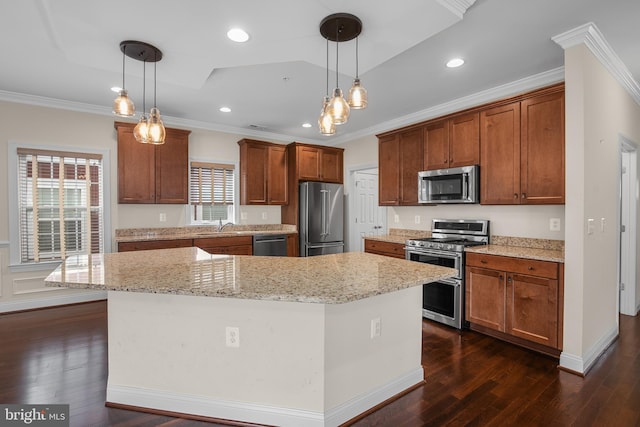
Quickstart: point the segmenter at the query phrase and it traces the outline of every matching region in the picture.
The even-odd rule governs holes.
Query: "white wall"
[[[51,270],[46,270],[35,272],[21,273],[9,268],[9,193],[7,177],[8,142],[12,142],[67,147],[81,151],[85,148],[107,150],[110,157],[110,169],[105,171],[105,181],[111,187],[111,229],[106,231],[112,235],[112,247],[105,250],[115,250],[114,230],[120,228],[187,226],[187,205],[121,205],[117,203],[117,136],[114,127],[115,116],[92,114],[0,101],[0,116],[3,122],[0,131],[0,311],[28,308],[28,301],[39,299],[55,304],[73,301],[64,299],[63,295],[75,295],[84,291],[44,288],[43,280]],[[237,141],[246,136],[202,130],[193,130],[190,136],[189,153],[193,159],[233,163],[239,168],[239,152]],[[247,217],[239,222],[245,224],[265,224],[280,223],[280,206],[241,206],[237,217],[244,213]],[[160,213],[166,213],[167,222],[159,222]]]
[[[620,173],[619,166],[619,134],[633,141],[640,142],[640,107],[583,43],[565,50],[566,108],[567,197],[566,203],[565,288],[564,346],[561,364],[580,371],[587,370],[596,358],[618,333],[617,291],[618,258],[619,202],[618,185]],[[595,227],[593,234],[587,233],[587,219],[594,219]],[[606,220],[606,227],[601,228],[601,218]]]

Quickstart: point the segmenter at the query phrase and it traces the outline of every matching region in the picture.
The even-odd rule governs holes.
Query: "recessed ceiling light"
[[[226,113],[231,112],[231,109],[228,107],[224,106],[220,108],[219,107],[219,111]]]
[[[117,86],[114,86],[113,88],[112,86],[110,90],[116,93],[118,93],[123,89]]]
[[[227,37],[231,40],[235,42],[240,42],[238,43],[246,42],[249,38],[249,36],[247,32],[239,28],[231,28],[227,33]]]
[[[460,58],[453,58],[447,62],[446,66],[450,68],[455,68],[460,66],[464,64],[464,60]]]
[[[303,122],[302,127],[306,128],[310,128],[313,126],[309,123],[304,123]]]

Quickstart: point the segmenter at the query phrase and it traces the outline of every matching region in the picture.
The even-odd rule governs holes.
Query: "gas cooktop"
[[[433,236],[429,238],[410,239],[405,242],[408,249],[433,249],[457,252],[463,252],[465,247],[479,245],[488,244],[489,240],[489,220],[448,220],[434,219],[432,222],[432,230]]]

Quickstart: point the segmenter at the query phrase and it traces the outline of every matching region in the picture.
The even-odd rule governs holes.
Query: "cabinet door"
[[[136,141],[133,135],[134,124],[126,124],[116,123],[118,138],[117,142],[118,150],[118,203],[131,203],[150,204],[155,203],[155,146],[148,144],[143,144]]]
[[[472,323],[490,328],[501,332],[505,331],[506,280],[505,272],[475,267],[467,267],[466,272],[466,302],[465,306],[466,316],[466,320]]]
[[[169,204],[188,204],[188,136],[189,132],[171,129],[166,129],[166,140],[164,144],[155,146],[155,175],[156,203]]]
[[[564,92],[547,95],[536,97],[522,101],[521,106],[521,202],[529,204],[565,204],[565,154],[564,131]]]
[[[163,249],[187,247],[191,247],[193,243],[192,239],[176,239],[172,240],[157,240],[149,241],[127,242],[118,242],[118,252],[145,250]]]
[[[248,142],[243,142],[240,146],[240,171],[241,193],[240,202],[242,205],[259,204],[267,204],[267,187],[268,183],[267,176],[269,149],[267,145]]]
[[[449,167],[454,167],[467,166],[479,164],[480,158],[480,139],[479,112],[467,115],[456,117],[448,121],[449,123]]]
[[[390,135],[379,139],[379,205],[399,205],[399,187],[400,183],[399,172],[399,143],[396,135]]]
[[[364,239],[364,252],[387,256],[402,259],[406,259],[405,255],[404,244],[397,243],[391,242],[387,242],[369,239]]]
[[[321,154],[318,148],[302,146],[297,146],[298,180],[310,180],[319,181],[321,178]]]
[[[285,146],[270,146],[268,152],[268,158],[267,167],[268,173],[267,184],[268,204],[273,205],[286,205],[288,202],[288,186],[287,182],[288,176],[288,160],[287,151]]]
[[[558,280],[510,273],[507,279],[507,317],[506,332],[514,336],[551,347],[557,348],[558,344]]]
[[[402,205],[418,205],[418,172],[423,169],[423,128],[416,129],[400,133],[399,137],[400,153],[400,198],[399,203]]]
[[[449,128],[446,121],[441,121],[427,125],[424,129],[424,159],[423,164],[425,170],[429,170],[440,169],[449,167]]]
[[[514,103],[503,106],[494,108],[481,112],[480,117],[481,137],[480,141],[481,153],[480,170],[481,204],[520,204],[520,103]]]
[[[321,179],[326,182],[343,183],[343,169],[342,150],[334,150],[329,148],[321,150]]]

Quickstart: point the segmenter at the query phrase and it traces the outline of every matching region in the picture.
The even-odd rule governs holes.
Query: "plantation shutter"
[[[234,165],[199,162],[191,162],[190,187],[190,202],[193,206],[194,210],[194,219],[216,220],[221,219],[227,219],[227,205],[234,205],[234,190],[235,186],[234,177]],[[203,218],[198,218],[198,211],[197,206],[203,206],[202,212]]]

